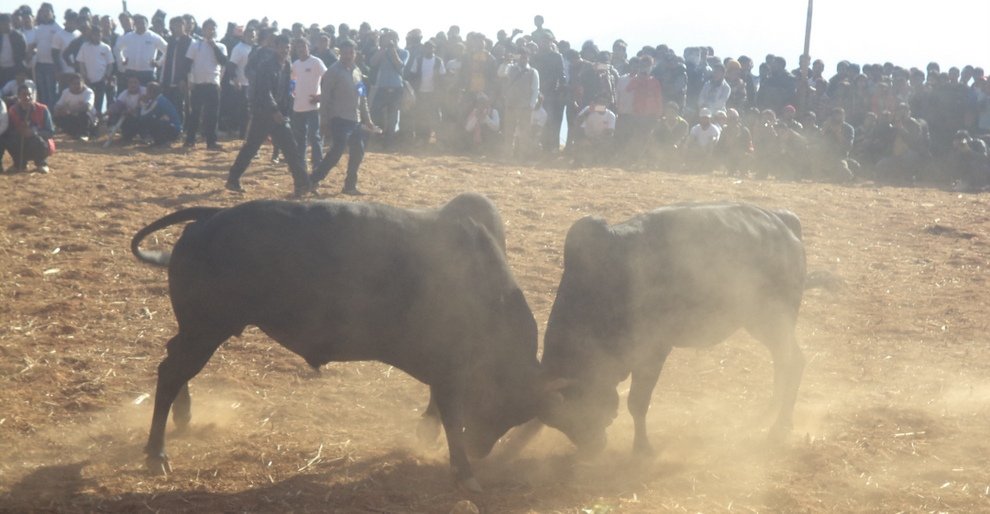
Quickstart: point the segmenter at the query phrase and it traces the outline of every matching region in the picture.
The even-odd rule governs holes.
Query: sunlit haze
[[[590,38],[605,50],[619,37],[627,41],[632,51],[646,45],[667,44],[678,52],[687,46],[712,46],[719,57],[748,55],[758,62],[768,53],[779,55],[795,66],[803,47],[807,5],[803,0],[732,1],[621,3],[595,7],[577,2],[505,0],[491,4],[462,2],[311,3],[307,2],[282,3],[221,0],[209,2],[174,0],[167,2],[130,1],[128,11],[149,16],[159,7],[171,16],[189,12],[201,21],[212,16],[223,28],[228,21],[242,24],[249,19],[267,16],[285,28],[295,22],[329,24],[347,23],[354,27],[364,20],[376,28],[389,27],[402,33],[417,27],[429,36],[454,24],[461,26],[462,34],[478,30],[493,39],[498,29],[533,31],[533,16],[540,13],[556,36],[577,45]],[[829,73],[842,58],[859,64],[890,62],[906,67],[922,67],[931,60],[941,63],[943,71],[950,66],[990,66],[990,2],[983,0],[952,0],[914,5],[898,1],[819,0],[814,4],[811,55],[824,60]],[[78,3],[55,3],[59,19],[66,8],[77,9],[87,4],[94,12],[117,14],[122,3],[109,0],[88,0]]]

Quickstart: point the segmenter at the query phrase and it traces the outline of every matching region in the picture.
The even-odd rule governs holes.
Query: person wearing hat
[[[699,110],[699,122],[691,128],[684,146],[686,163],[689,169],[694,169],[704,172],[711,172],[713,163],[712,158],[714,149],[719,139],[721,131],[719,127],[712,122],[712,113],[710,109],[704,107]]]

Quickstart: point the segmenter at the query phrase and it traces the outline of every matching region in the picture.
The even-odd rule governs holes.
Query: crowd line
[[[32,161],[37,171],[48,173],[48,158],[55,150],[55,134],[108,146],[138,144],[192,148],[201,140],[210,151],[222,148],[222,140],[244,140],[226,181],[228,190],[243,191],[239,180],[265,141],[272,140],[271,162],[287,162],[298,197],[314,192],[347,152],[348,162],[343,193],[358,194],[357,175],[369,139],[384,151],[431,151],[469,154],[533,164],[555,162],[576,167],[598,165],[828,181],[868,180],[903,185],[923,182],[970,192],[990,189],[990,81],[980,66],[905,68],[892,63],[860,64],[844,60],[829,75],[824,62],[803,54],[793,68],[779,55],[726,57],[705,46],[686,47],[680,55],[665,44],[632,49],[621,39],[603,51],[590,39],[578,45],[558,38],[538,15],[532,31],[499,31],[494,39],[453,26],[430,37],[413,28],[403,38],[393,29],[294,23],[286,29],[267,18],[227,26],[222,36],[214,19],[199,22],[190,14],[168,18],[160,9],[149,19],[142,14],[96,15],[86,8],[65,11],[60,24],[50,2],[35,11],[26,5],[0,15],[0,169],[5,152],[12,160],[11,170],[23,172]]]

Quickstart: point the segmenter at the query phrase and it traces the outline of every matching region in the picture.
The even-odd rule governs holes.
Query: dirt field
[[[436,207],[462,191],[478,191],[495,200],[507,224],[509,262],[543,329],[561,272],[563,238],[572,221],[594,213],[616,222],[643,211],[677,201],[738,200],[794,210],[802,220],[810,270],[829,270],[846,283],[839,291],[812,290],[806,293],[798,331],[808,362],[796,409],[794,437],[783,447],[765,443],[772,374],[768,352],[743,332],[713,349],[673,351],[654,397],[648,423],[660,456],[650,463],[631,457],[632,423],[624,408],[609,432],[609,449],[594,462],[575,462],[566,438],[547,428],[516,459],[489,458],[475,465],[485,493],[471,496],[452,487],[444,446],[421,448],[414,430],[427,396],[425,387],[399,371],[376,363],[330,364],[320,376],[254,328],[226,343],[192,384],[193,423],[188,434],[168,438],[174,473],[164,478],[146,473],[142,451],[150,421],[156,367],[175,328],[163,270],[140,264],[127,249],[133,232],[165,213],[193,205],[229,206],[251,198],[284,197],[292,188],[287,170],[258,159],[243,181],[245,196],[229,194],[221,188],[236,147],[218,153],[119,151],[64,142],[49,175],[23,174],[0,176],[0,456],[0,511],[135,512],[448,512],[459,500],[471,500],[483,512],[621,512],[990,511],[990,334],[990,194],[964,195],[938,190],[784,182],[608,169],[537,169],[450,157],[368,154],[360,182],[366,200],[407,207]],[[342,178],[336,169],[324,191],[336,193]],[[160,242],[173,242],[181,228],[173,227]]]

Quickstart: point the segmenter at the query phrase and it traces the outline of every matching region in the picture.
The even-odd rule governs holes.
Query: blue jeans
[[[319,167],[315,167],[310,180],[314,186],[320,181],[325,178],[331,169],[337,165],[343,154],[345,145],[348,149],[348,162],[347,173],[344,184],[344,189],[355,188],[357,181],[357,172],[364,155],[365,144],[367,135],[361,127],[359,122],[335,117],[330,122],[332,145]]]
[[[395,139],[395,135],[398,130],[400,121],[399,117],[403,88],[379,87],[376,92],[371,107],[371,115],[376,124],[383,129],[384,137],[384,145],[386,149],[391,149]]]
[[[37,98],[38,102],[43,103],[53,110],[57,99],[58,101],[56,80],[57,70],[56,65],[52,63],[36,63],[35,68],[35,83],[37,90]]]
[[[311,149],[311,164],[309,169],[314,170],[318,169],[322,161],[322,137],[320,132],[319,115],[319,110],[313,110],[302,112],[292,111],[290,120],[293,134],[305,167],[306,155],[306,148],[308,143]]]

